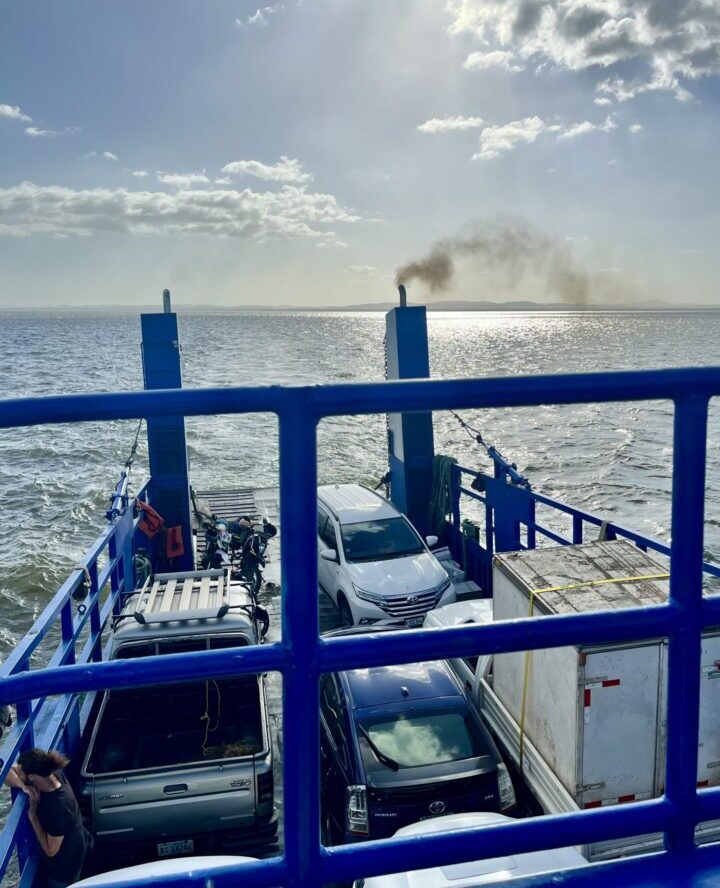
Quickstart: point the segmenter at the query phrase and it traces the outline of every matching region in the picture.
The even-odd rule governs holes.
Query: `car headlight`
[[[363,600],[373,603],[377,605],[382,605],[386,604],[386,600],[384,596],[365,590],[353,583],[353,588],[358,597]]]
[[[435,591],[438,596],[442,596],[451,586],[451,580],[447,575],[444,580],[436,587]]]

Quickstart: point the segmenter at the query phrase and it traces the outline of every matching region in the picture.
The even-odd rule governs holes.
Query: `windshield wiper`
[[[356,726],[363,736],[377,759],[382,763],[394,771],[398,771],[400,766],[398,762],[383,753],[375,744],[366,730],[359,724]]]

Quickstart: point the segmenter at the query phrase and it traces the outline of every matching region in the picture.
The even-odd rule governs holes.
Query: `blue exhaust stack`
[[[434,450],[432,416],[430,411],[388,415],[388,448],[392,503],[404,513],[423,535],[430,533],[429,518]],[[386,377],[390,380],[430,378],[426,306],[408,306],[405,286],[399,284],[400,307],[390,310],[386,316]]]

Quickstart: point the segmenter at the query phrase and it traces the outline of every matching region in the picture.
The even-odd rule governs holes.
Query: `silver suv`
[[[422,539],[410,522],[392,504],[375,492],[358,484],[321,485],[318,489],[318,513],[319,583],[336,604],[343,626],[368,625],[387,618],[404,621],[409,627],[422,625],[426,612],[438,606],[454,602],[457,595],[449,576],[428,547],[437,544],[437,537]]]

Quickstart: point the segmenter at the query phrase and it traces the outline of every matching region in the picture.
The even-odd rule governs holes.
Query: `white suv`
[[[318,490],[319,582],[336,604],[343,626],[364,625],[387,619],[403,620],[408,626],[420,626],[428,610],[456,601],[456,595],[451,579],[427,546],[437,544],[437,537],[428,537],[425,542],[406,518],[389,502],[372,490],[356,484],[322,485]]]

